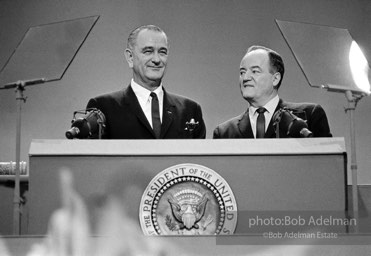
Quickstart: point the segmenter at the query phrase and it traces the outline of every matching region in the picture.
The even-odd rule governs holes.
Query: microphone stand
[[[356,221],[357,225],[355,225],[355,232],[358,233],[359,229],[358,225],[359,221],[359,214],[358,197],[358,193],[357,170],[356,150],[355,137],[355,125],[354,114],[358,101],[365,95],[355,95],[350,91],[345,91],[345,95],[348,101],[348,108],[345,108],[345,113],[349,112],[350,124],[350,131],[351,149],[350,164],[352,180],[352,199],[353,213],[353,217]]]
[[[26,103],[26,98],[23,94],[26,86],[43,83],[46,81],[43,77],[42,79],[38,79],[22,81],[19,81],[12,83],[7,84],[0,88],[1,89],[8,89],[15,88],[16,97],[17,105],[17,113],[16,136],[16,156],[15,179],[15,184],[13,202],[13,235],[20,235],[21,231],[20,226],[21,211],[21,207],[24,201],[21,197],[20,192],[20,162],[21,140],[21,119],[22,103]]]

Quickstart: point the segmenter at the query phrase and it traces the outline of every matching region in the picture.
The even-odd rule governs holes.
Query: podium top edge
[[[209,139],[183,140],[51,140],[35,139],[31,141],[29,152],[29,156],[47,156],[66,155],[87,156],[91,155],[112,156],[124,156],[141,155],[145,156],[156,155],[266,155],[309,154],[342,154],[346,152],[344,138],[339,137],[337,138],[316,138],[294,139],[262,139],[258,140],[252,139],[219,139],[215,140]]]

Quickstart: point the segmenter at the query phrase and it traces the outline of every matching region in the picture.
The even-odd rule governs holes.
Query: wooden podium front
[[[238,207],[238,212],[271,211],[324,211],[345,212],[347,200],[346,189],[346,154],[344,138],[310,138],[305,139],[223,140],[33,140],[29,149],[30,165],[28,201],[28,227],[23,228],[29,234],[45,234],[47,230],[47,223],[53,211],[60,207],[58,172],[63,166],[73,171],[77,191],[88,203],[101,195],[113,193],[121,196],[127,206],[130,216],[139,219],[139,206],[142,194],[152,179],[160,172],[172,166],[187,163],[202,165],[215,171],[226,180],[233,191]],[[234,233],[243,234],[247,226],[240,217]]]

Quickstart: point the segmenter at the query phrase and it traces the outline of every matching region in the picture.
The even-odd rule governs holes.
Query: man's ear
[[[131,69],[133,66],[133,53],[131,49],[127,48],[125,50],[125,57],[128,64]]]
[[[276,72],[273,76],[273,86],[276,88],[281,80],[281,74],[278,72]]]

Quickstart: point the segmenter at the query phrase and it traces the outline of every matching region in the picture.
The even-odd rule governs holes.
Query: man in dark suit
[[[163,30],[156,26],[151,25],[147,25],[138,28],[132,31],[128,38],[127,47],[125,51],[125,56],[129,66],[133,72],[133,76],[130,85],[126,88],[122,90],[106,94],[90,99],[86,108],[97,108],[105,115],[106,121],[105,131],[103,137],[105,139],[172,139],[205,138],[206,134],[206,130],[200,105],[194,101],[185,97],[173,94],[166,91],[161,83],[166,70],[168,54],[168,42],[167,37]]]
[[[284,64],[280,55],[276,52],[268,48],[261,46],[252,46],[247,51],[240,64],[240,87],[243,98],[249,102],[249,107],[245,112],[217,126],[213,133],[213,138],[271,138],[302,137],[310,136],[317,137],[332,137],[325,111],[320,105],[311,103],[292,103],[286,102],[279,98],[278,94],[278,90],[281,84],[284,73]],[[290,129],[297,120],[303,127],[303,134],[301,130],[294,136],[291,132],[295,129]]]

